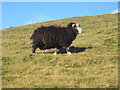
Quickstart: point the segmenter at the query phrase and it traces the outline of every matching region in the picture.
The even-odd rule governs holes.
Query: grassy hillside
[[[118,86],[118,14],[105,14],[107,15],[88,16],[82,17],[78,17],[66,18],[64,19],[45,22],[16,27],[12,27],[5,29],[2,30],[2,60],[3,64],[2,71],[2,87],[5,88],[104,88],[117,88]],[[31,49],[29,45],[30,37],[35,29],[40,26],[43,25],[47,26],[51,25],[62,26],[66,26],[66,25],[71,22],[75,22],[80,24],[83,31],[83,33],[78,35],[75,41],[74,40],[71,46],[72,55],[68,55],[64,53],[60,53],[54,57],[53,53],[55,49],[51,49],[47,50],[43,54],[38,48],[35,55],[30,54],[32,49]],[[64,50],[65,49],[60,50],[63,52]]]

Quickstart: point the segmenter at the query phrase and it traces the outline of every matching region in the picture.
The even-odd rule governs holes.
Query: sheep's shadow
[[[77,53],[84,52],[88,49],[92,49],[94,47],[77,47],[71,46],[70,48],[70,52],[73,53]],[[61,48],[58,53],[58,54],[61,53],[62,54],[67,53],[65,48]],[[40,52],[42,53],[49,54],[53,54],[55,52],[53,51],[51,52]],[[40,53],[39,52],[39,54],[40,54]]]
[[[70,50],[72,53],[76,53],[83,52],[87,49],[93,49],[93,47],[76,47],[72,46],[71,48],[70,46]]]
[[[72,53],[76,53],[85,52],[86,49],[92,49],[94,47],[77,47],[71,46],[70,49],[71,54]],[[59,52],[57,53],[67,53],[65,48],[61,48]]]

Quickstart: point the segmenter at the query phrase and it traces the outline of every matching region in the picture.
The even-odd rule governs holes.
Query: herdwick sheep
[[[34,32],[30,39],[30,44],[32,48],[32,53],[35,53],[36,48],[38,48],[43,51],[46,49],[57,48],[55,52],[54,51],[54,55],[56,55],[60,48],[65,47],[67,52],[67,54],[71,55],[69,54],[71,54],[69,47],[74,39],[76,38],[77,34],[82,33],[82,30],[79,24],[75,23],[72,23],[72,22],[68,24],[67,27],[61,27],[51,26],[45,27],[47,26],[42,26],[34,31]]]

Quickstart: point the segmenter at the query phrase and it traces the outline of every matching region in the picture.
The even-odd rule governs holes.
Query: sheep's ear
[[[74,28],[72,25],[76,23],[72,23],[72,22],[67,25],[68,28],[72,28],[73,27]]]
[[[75,24],[72,24],[72,27],[75,28]]]

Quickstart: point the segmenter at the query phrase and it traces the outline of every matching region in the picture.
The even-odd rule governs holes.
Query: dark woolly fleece
[[[31,41],[31,45],[33,49],[32,53],[33,52],[34,54],[36,49],[38,46],[40,50],[44,50],[47,49],[55,48],[59,49],[63,47],[69,47],[74,39],[75,39],[78,33],[78,32],[75,28],[71,27],[73,26],[71,25],[75,23],[69,23],[67,27],[63,27],[49,26],[48,27],[42,26],[36,30],[34,32],[30,39]]]

